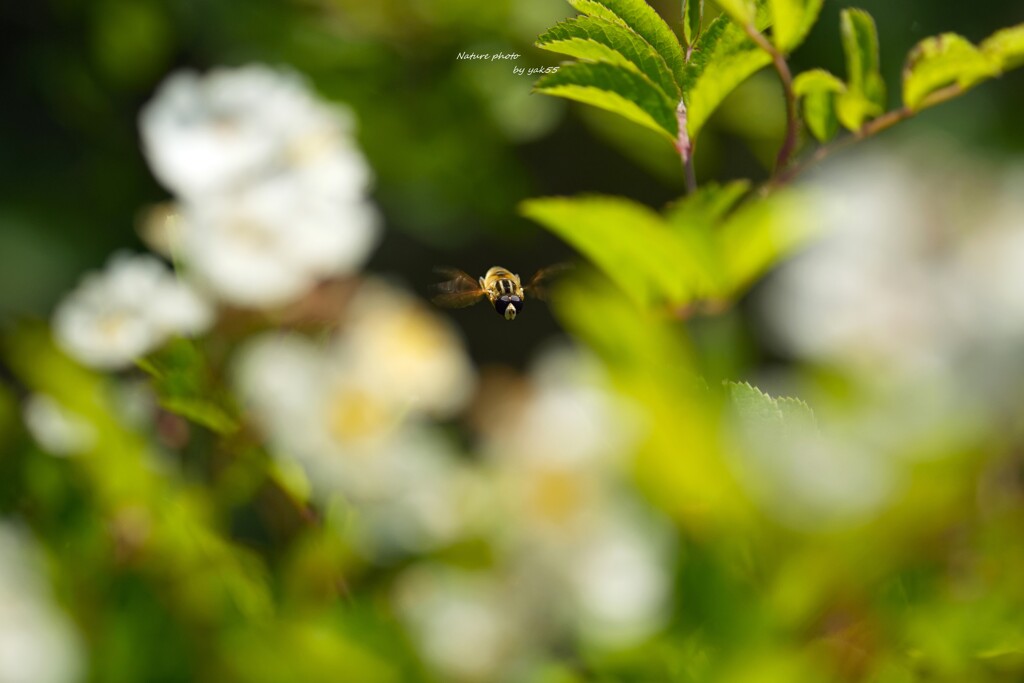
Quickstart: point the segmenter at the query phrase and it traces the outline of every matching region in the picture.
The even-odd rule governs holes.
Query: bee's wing
[[[547,300],[549,293],[550,284],[560,275],[570,270],[574,267],[572,263],[566,262],[552,265],[537,271],[527,284],[523,287],[528,296],[542,300]]]
[[[454,268],[440,267],[433,270],[448,279],[433,286],[431,300],[437,305],[452,308],[460,308],[475,304],[485,296],[485,292],[481,287],[478,280],[463,271]]]

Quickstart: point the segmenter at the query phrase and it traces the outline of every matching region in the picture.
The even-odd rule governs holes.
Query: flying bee
[[[545,282],[553,275],[566,269],[566,263],[539,270],[524,287],[519,276],[502,267],[492,267],[482,276],[477,279],[460,270],[452,268],[437,268],[435,271],[451,279],[435,285],[432,300],[435,304],[446,307],[459,308],[470,306],[486,298],[491,304],[496,312],[507,320],[514,320],[522,311],[527,295],[542,300],[546,298]]]

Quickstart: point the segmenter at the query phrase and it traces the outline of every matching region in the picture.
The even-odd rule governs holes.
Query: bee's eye
[[[521,311],[523,306],[523,300],[518,295],[505,295],[498,298],[495,302],[495,309],[498,314],[503,316],[507,320],[514,320]]]

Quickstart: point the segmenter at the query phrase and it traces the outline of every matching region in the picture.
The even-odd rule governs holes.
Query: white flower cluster
[[[156,177],[177,196],[179,217],[170,247],[200,282],[226,303],[246,307],[274,307],[292,302],[325,278],[352,273],[364,263],[378,238],[377,214],[366,196],[371,173],[353,138],[353,117],[347,109],[320,101],[299,74],[255,65],[234,69],[217,69],[204,76],[186,72],[170,76],[140,115],[145,153]]]
[[[172,336],[198,334],[205,330],[213,320],[213,310],[191,287],[179,280],[160,260],[148,255],[115,254],[103,272],[87,274],[78,286],[57,307],[52,322],[55,339],[66,352],[83,363],[96,368],[115,369],[126,367],[136,358],[152,351]]]
[[[352,117],[346,109],[321,102],[297,74],[260,65],[233,69],[220,69],[203,76],[188,72],[171,76],[140,115],[145,153],[156,176],[177,196],[173,208],[153,213],[161,217],[151,243],[185,266],[186,276],[227,304],[248,307],[273,307],[293,302],[324,279],[353,272],[364,263],[378,237],[377,215],[366,196],[371,173],[354,141]],[[53,320],[54,335],[65,351],[86,365],[104,369],[121,369],[175,335],[200,334],[213,320],[211,308],[190,285],[180,281],[154,256],[115,256],[103,273],[89,275],[58,307]]]
[[[448,679],[464,681],[509,680],[531,655],[542,656],[547,643],[560,641],[570,634],[595,647],[620,647],[637,641],[660,629],[671,609],[670,540],[663,523],[642,511],[622,488],[624,460],[637,438],[637,421],[627,406],[604,388],[593,366],[573,352],[560,350],[541,357],[524,392],[497,403],[481,417],[486,429],[483,474],[490,487],[486,505],[479,509],[489,541],[494,546],[497,566],[472,572],[435,563],[418,566],[399,580],[397,602],[425,658]]]
[[[770,278],[759,299],[764,323],[774,342],[791,356],[840,371],[848,380],[841,394],[805,375],[785,372],[781,378],[797,388],[813,407],[818,423],[787,422],[784,439],[774,442],[761,431],[733,430],[744,438],[738,461],[746,483],[768,512],[795,526],[816,527],[872,515],[898,491],[917,461],[951,454],[989,436],[1003,415],[1015,414],[1022,398],[1024,319],[1024,169],[993,175],[970,174],[970,160],[955,155],[935,164],[934,149],[925,154],[865,156],[837,173],[826,174],[815,189],[824,237]]]
[[[955,158],[938,165],[923,159],[916,164],[884,156],[863,158],[840,173],[827,176],[819,187],[819,215],[827,237],[782,269],[769,285],[762,300],[771,334],[784,348],[801,357],[836,364],[886,382],[960,371],[967,356],[986,348],[991,351],[1024,338],[1024,293],[1019,275],[1024,267],[1024,169],[980,179],[961,170],[970,162]]]
[[[427,425],[425,418],[452,416],[467,403],[476,377],[456,332],[420,301],[389,285],[367,279],[347,306],[340,335],[323,345],[301,337],[273,334],[254,339],[243,353],[237,371],[239,394],[277,452],[301,463],[319,500],[340,494],[359,510],[369,554],[418,549],[449,539],[459,524],[464,476],[443,439]]]
[[[80,642],[69,620],[53,603],[47,587],[40,577],[40,568],[32,545],[24,533],[7,523],[0,523],[0,683],[72,683],[83,679],[83,666]]]

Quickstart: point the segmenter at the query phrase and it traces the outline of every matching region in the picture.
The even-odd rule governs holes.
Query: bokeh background
[[[1015,291],[1024,141],[1024,71],[1015,71],[864,143],[860,153],[843,152],[801,178],[825,189],[823,215],[838,225],[863,210],[877,229],[782,277],[772,275],[726,314],[685,322],[641,315],[585,268],[553,309],[535,303],[512,325],[482,307],[427,315],[452,350],[425,356],[447,370],[415,376],[436,405],[396,416],[403,428],[375,469],[339,472],[306,427],[334,348],[320,331],[300,341],[282,332],[238,353],[239,340],[274,324],[226,316],[200,362],[192,346],[174,343],[153,361],[159,391],[234,392],[256,429],[222,434],[215,418],[189,425],[172,411],[124,414],[154,401],[140,369],[104,379],[57,353],[40,325],[87,271],[98,270],[118,249],[146,250],[140,234],[147,208],[169,199],[142,152],[138,116],[170,72],[260,63],[291,68],[306,76],[320,98],[346,104],[358,118],[357,140],[373,172],[372,199],[382,216],[383,238],[359,276],[377,283],[357,306],[343,296],[342,347],[368,354],[360,367],[385,367],[381,348],[416,362],[420,348],[391,347],[362,329],[382,330],[424,303],[437,265],[479,273],[498,263],[522,274],[576,257],[568,246],[516,212],[525,198],[600,191],[660,207],[684,194],[677,155],[652,134],[601,111],[531,94],[532,76],[512,74],[512,62],[457,60],[458,52],[518,52],[525,68],[558,64],[558,57],[531,47],[537,35],[573,11],[562,0],[294,0],[49,0],[0,8],[4,94],[0,115],[0,315],[5,342],[0,431],[0,683],[175,681],[719,681],[733,683],[816,681],[1018,681],[1024,670],[1021,528],[1024,493],[1020,415],[1020,334]],[[732,94],[705,129],[696,156],[697,180],[765,179],[782,137],[784,108],[776,78],[766,70]],[[879,26],[882,69],[894,107],[904,55],[921,38],[952,30],[974,41],[1024,20],[1020,2],[861,1]],[[838,26],[843,3],[826,0],[819,23],[790,65],[844,73]],[[47,395],[88,418],[98,454],[77,460],[52,456],[80,436]],[[749,379],[774,394],[804,396],[818,416],[740,385],[722,394],[721,381]],[[942,279],[964,284],[966,315],[947,321]],[[444,401],[465,387],[463,361],[481,381],[472,400],[449,413]],[[368,525],[352,528],[349,508],[321,490],[339,480]],[[992,229],[992,241],[965,239],[974,216]],[[848,277],[878,276],[875,290],[843,289]],[[48,424],[58,440],[40,442],[28,415]],[[399,395],[405,378],[383,374],[373,381]],[[758,420],[730,413],[729,401],[761,411]],[[904,290],[907,263],[927,277]],[[306,449],[318,455],[292,462],[275,456]],[[662,17],[676,18],[678,2],[658,2]],[[356,412],[357,432],[379,416]],[[111,403],[100,408],[80,397],[103,394]],[[420,489],[445,501],[403,498]],[[234,378],[236,356],[254,360]]]

